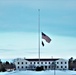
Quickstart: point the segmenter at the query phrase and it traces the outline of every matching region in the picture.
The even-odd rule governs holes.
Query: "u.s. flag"
[[[50,43],[51,40],[50,37],[49,37],[45,34],[42,32],[42,39],[45,39],[46,41],[46,42]]]

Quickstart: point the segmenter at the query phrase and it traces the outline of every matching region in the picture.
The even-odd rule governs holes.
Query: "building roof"
[[[40,59],[40,61],[55,61],[60,59]],[[39,61],[39,59],[26,59],[24,60],[31,61]]]

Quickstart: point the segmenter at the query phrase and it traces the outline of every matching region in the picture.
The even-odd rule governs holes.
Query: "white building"
[[[55,58],[51,59],[40,59],[40,61],[39,63],[39,59],[27,59],[23,58],[25,59],[19,58],[15,59],[14,58],[14,63],[16,67],[16,70],[31,70],[29,69],[33,70],[40,66],[43,67],[44,70],[51,70],[55,69],[60,70],[67,70],[68,68],[68,60],[62,59],[53,59]]]

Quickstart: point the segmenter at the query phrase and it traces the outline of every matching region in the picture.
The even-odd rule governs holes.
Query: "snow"
[[[40,72],[36,71],[18,71],[6,72],[0,72],[0,75],[54,75],[54,70],[49,70],[45,71],[38,71]],[[55,75],[76,75],[76,71],[72,71],[66,70],[68,71],[62,71],[56,70],[55,73]]]

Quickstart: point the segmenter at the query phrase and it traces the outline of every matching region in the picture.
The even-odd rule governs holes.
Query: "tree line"
[[[8,61],[4,62],[3,63],[0,59],[0,72],[4,72],[8,70],[8,69],[12,69],[15,70],[16,68],[15,64],[13,63],[9,63]],[[71,70],[75,70],[76,72],[76,58],[75,60],[72,56],[68,61],[68,69]],[[54,66],[56,65],[53,63],[51,64]],[[40,69],[39,67],[38,69]],[[42,70],[42,67],[41,68]],[[53,65],[53,64],[54,64],[54,65]]]
[[[8,70],[9,69],[15,69],[15,65],[12,63],[7,62],[9,61],[3,62],[0,60],[0,72],[4,72]]]
[[[68,62],[69,71],[70,70],[75,70],[76,72],[76,59],[75,59],[72,57],[71,57]]]

